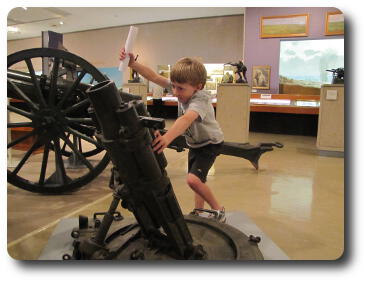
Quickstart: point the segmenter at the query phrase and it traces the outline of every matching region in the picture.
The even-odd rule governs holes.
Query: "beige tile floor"
[[[208,184],[227,211],[241,211],[250,217],[292,260],[334,260],[342,255],[344,247],[344,158],[320,156],[316,148],[316,137],[310,137],[268,134],[260,133],[250,133],[250,143],[279,141],[285,145],[283,149],[276,149],[263,155],[260,160],[260,169],[256,171],[247,160],[228,156],[219,156],[208,178]],[[60,196],[41,195],[28,192],[8,184],[8,252],[15,259],[37,259],[58,221],[63,218],[75,217],[80,214],[91,216],[94,212],[107,210],[111,197],[111,192],[108,186],[110,171],[108,166],[95,180],[74,193]],[[179,153],[167,148],[165,153],[169,163],[167,168],[177,199],[185,215],[193,209],[193,194],[185,183],[186,163],[187,151]],[[123,216],[132,216],[129,212],[120,208]]]

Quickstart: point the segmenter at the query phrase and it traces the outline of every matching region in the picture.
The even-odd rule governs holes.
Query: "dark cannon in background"
[[[238,157],[243,158],[249,160],[254,167],[258,170],[259,168],[259,160],[262,154],[268,151],[272,151],[274,146],[281,149],[284,145],[278,142],[270,143],[260,143],[256,145],[252,145],[248,143],[244,143],[224,142],[221,150],[220,154]],[[178,136],[169,146],[169,148],[174,149],[179,152],[183,151],[184,149],[188,147],[184,136]],[[161,134],[165,134],[166,130],[160,130]]]
[[[327,70],[325,71],[331,72],[333,73],[332,82],[332,84],[344,84],[344,68],[338,68],[334,69]]]
[[[38,193],[54,194],[67,193],[74,191],[89,183],[105,169],[111,159],[101,143],[96,137],[97,126],[88,110],[90,105],[86,90],[95,85],[108,79],[105,75],[81,57],[65,51],[51,48],[36,48],[17,52],[8,56],[7,60],[8,132],[8,163],[7,178],[8,182],[19,188]],[[273,146],[282,147],[280,143],[261,143],[257,145],[229,143],[225,142],[222,154],[240,157],[249,160],[257,170],[259,159],[264,152],[273,150]],[[187,146],[183,136],[177,138],[169,147],[181,152]],[[36,70],[45,58],[50,62],[50,74],[36,74]],[[139,99],[139,97],[119,91],[122,101],[126,102]],[[26,148],[20,146],[27,142]],[[14,114],[17,118],[13,119]]]

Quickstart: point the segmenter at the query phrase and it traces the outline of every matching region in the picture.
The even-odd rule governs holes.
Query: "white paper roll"
[[[125,43],[125,51],[127,55],[125,59],[124,60],[120,60],[119,71],[122,72],[128,67],[128,65],[130,58],[128,55],[128,53],[132,52],[133,46],[138,32],[138,28],[133,26],[130,26],[129,34]]]

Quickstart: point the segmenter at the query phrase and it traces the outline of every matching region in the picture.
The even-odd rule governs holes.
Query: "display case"
[[[147,97],[148,89],[148,85],[144,83],[125,83],[123,86],[123,90],[131,94],[137,95],[142,97],[142,99],[146,105],[147,103]]]
[[[250,98],[251,108],[251,112],[267,112],[278,113],[301,114],[309,114],[314,115],[319,113],[320,99],[320,95],[311,95],[289,94],[251,94],[251,100]]]
[[[234,79],[234,73],[233,68],[231,65],[227,65],[222,63],[220,64],[203,64],[206,69],[207,73],[207,77],[206,84],[204,88],[207,91],[215,97],[217,93],[217,89],[219,84],[221,84],[224,79],[226,83],[233,83]]]
[[[311,136],[316,136],[317,134],[320,99],[320,95],[297,95],[275,94],[250,94],[250,124],[249,131],[281,134],[285,134]],[[177,118],[177,98],[173,96],[167,96],[162,98],[162,106],[165,107],[164,111],[167,115],[166,117]],[[234,113],[241,113],[240,116],[247,112],[246,107],[240,107],[241,103],[236,101],[231,101],[235,106],[236,112],[232,109],[227,111],[234,117]],[[218,92],[217,97],[212,97],[212,103],[218,113],[217,100],[225,95]],[[154,107],[152,101],[152,97],[148,95],[148,108]],[[230,86],[236,86],[236,84],[222,84]]]
[[[302,114],[308,114],[317,115],[319,112],[320,100],[320,96],[316,95],[298,95],[276,94],[250,94],[250,112],[268,112],[279,113]],[[177,106],[177,97],[170,95],[168,95],[162,98],[164,106]],[[212,103],[215,108],[217,105],[217,96],[212,97]],[[148,93],[147,102],[148,105],[152,105],[152,97]]]
[[[216,64],[203,64],[207,72],[207,77],[206,84],[204,89],[214,97],[217,93],[218,84],[225,82],[228,83],[233,83],[235,75],[234,74],[234,67],[223,63]],[[157,65],[157,73],[169,79],[171,70],[171,65]]]

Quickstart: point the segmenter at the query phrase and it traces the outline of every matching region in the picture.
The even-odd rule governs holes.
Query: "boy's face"
[[[200,84],[197,86],[193,86],[187,83],[182,83],[172,82],[172,88],[174,96],[176,96],[181,103],[186,103],[189,101],[196,91],[201,89],[201,84]]]

